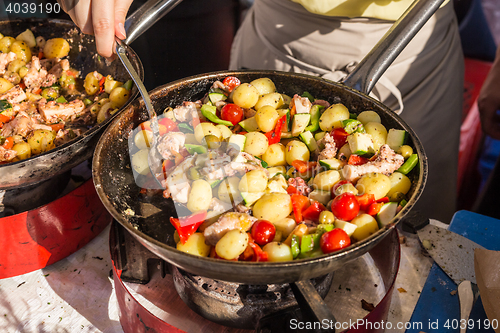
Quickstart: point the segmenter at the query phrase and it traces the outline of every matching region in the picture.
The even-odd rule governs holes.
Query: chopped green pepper
[[[406,161],[397,171],[402,173],[406,175],[407,174],[417,165],[418,161],[418,154],[412,154]]]
[[[133,85],[133,81],[131,80],[127,80],[123,85],[122,87],[125,88],[125,89],[130,91],[131,90]]]
[[[201,108],[202,115],[212,122],[215,123],[224,125],[229,126],[234,126],[231,122],[223,120],[218,117],[217,117],[216,113],[217,107],[206,104],[203,104]]]
[[[293,235],[291,239],[291,247],[292,255],[294,259],[300,254],[299,238],[297,235]]]
[[[315,99],[309,92],[305,91],[304,92],[301,97],[307,97],[310,101],[312,104],[315,100]]]
[[[0,111],[4,111],[4,110],[12,108],[12,104],[7,101],[8,100],[2,99],[4,100],[0,100]]]
[[[58,103],[67,103],[67,100],[63,97],[65,96],[61,96],[59,97],[55,100],[57,104]]]
[[[310,112],[311,116],[310,120],[310,124],[305,128],[305,131],[316,132],[319,128],[319,120],[321,115],[321,111],[324,107],[325,106],[317,105],[313,105]]]

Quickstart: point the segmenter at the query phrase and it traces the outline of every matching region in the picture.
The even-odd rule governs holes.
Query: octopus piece
[[[201,102],[191,102],[185,101],[182,105],[178,106],[173,110],[175,118],[179,121],[182,122],[187,122],[194,119],[199,119],[201,116]]]
[[[318,105],[322,106],[326,109],[331,106],[329,102],[324,100],[317,99],[311,104],[314,105]]]
[[[181,132],[168,132],[160,138],[157,147],[158,151],[163,158],[167,160],[171,160],[172,159],[184,149],[185,139],[185,134]]]
[[[0,100],[6,100],[10,103],[14,105],[20,103],[26,99],[27,97],[24,91],[19,85],[16,85],[4,93],[0,95]]]
[[[347,180],[353,182],[357,181],[360,177],[366,174],[375,172],[384,174],[388,176],[398,169],[404,162],[404,157],[396,153],[386,144],[383,144],[380,148],[378,153],[368,162],[364,164],[360,165],[345,165],[342,170],[343,177]]]
[[[5,124],[1,131],[1,136],[6,137],[17,135],[21,135],[23,137],[27,137],[28,133],[32,131],[35,123],[32,118],[28,116],[25,112],[20,112],[13,120]]]
[[[54,101],[47,102],[45,99],[41,99],[38,105],[39,111],[46,123],[56,123],[62,120],[64,121],[69,119],[73,116],[77,116],[82,114],[85,109],[85,105],[82,100],[74,100],[70,102],[66,103],[58,103]]]
[[[312,107],[312,103],[310,101],[307,97],[302,97],[296,94],[295,94],[290,104],[290,109],[295,109],[296,114],[297,113],[310,113],[311,107]]]
[[[168,197],[172,197],[173,200],[178,203],[188,203],[188,197],[191,187],[187,175],[189,168],[193,166],[196,159],[196,155],[188,157],[175,168],[168,176],[166,180],[166,187],[169,193]],[[164,196],[166,194],[164,190]]]
[[[332,136],[328,133],[326,133],[325,136],[318,141],[318,146],[324,146],[324,147],[321,151],[318,158],[319,160],[330,159],[335,158],[335,157],[337,153],[337,148],[334,140]]]
[[[70,68],[70,64],[68,59],[63,59],[59,61],[54,65],[53,64],[52,68],[48,71],[49,75],[54,75],[57,79],[60,78],[63,72],[69,70]]]
[[[312,192],[312,190],[303,179],[299,177],[294,177],[296,178],[289,178],[288,181],[288,185],[291,186],[295,187],[302,195],[307,196]]]
[[[245,119],[250,118],[255,116],[257,112],[256,110],[252,108],[247,108],[249,109],[243,109]]]
[[[220,239],[228,232],[232,230],[239,229],[245,231],[249,231],[255,221],[257,221],[257,218],[245,213],[230,212],[221,216],[218,221],[214,223],[208,227],[204,230],[205,242],[208,244],[215,246]]]
[[[228,93],[230,92],[230,88],[225,85],[220,81],[215,81],[212,86],[212,89],[220,89]]]
[[[0,53],[0,75],[3,75],[6,71],[8,64],[17,58],[17,55],[16,54],[12,52],[7,52],[9,53]]]
[[[53,74],[49,74],[45,68],[41,66],[39,58],[33,55],[31,62],[25,66],[28,68],[28,73],[24,76],[23,81],[27,88],[27,91],[32,92],[37,91],[41,87],[48,87],[54,85],[57,81],[57,77]]]
[[[6,149],[1,146],[0,147],[0,162],[6,162],[10,161],[16,157],[17,155],[17,151],[9,149]]]

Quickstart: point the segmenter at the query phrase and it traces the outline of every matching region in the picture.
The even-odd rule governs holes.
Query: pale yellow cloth
[[[396,21],[413,2],[415,0],[331,0],[290,0],[300,4],[307,10],[312,13],[321,15],[343,17],[348,17],[352,18],[357,17],[368,17],[386,20]],[[450,0],[446,0],[442,6],[443,6]]]

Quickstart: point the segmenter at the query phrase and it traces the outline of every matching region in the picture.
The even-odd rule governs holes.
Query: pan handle
[[[365,94],[369,94],[379,79],[400,53],[428,20],[434,14],[445,0],[415,0],[412,4],[394,24],[384,36],[374,47],[361,61],[357,66],[346,78],[343,82],[346,86],[353,88]]]
[[[149,0],[132,14],[128,16],[124,24],[127,35],[127,37],[124,42],[128,46],[137,38],[182,1],[183,0]]]

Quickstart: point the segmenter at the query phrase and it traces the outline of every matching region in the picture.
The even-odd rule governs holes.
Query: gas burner
[[[396,230],[392,233],[370,252],[369,258],[359,258],[358,262],[351,265],[352,269],[344,269],[338,275],[339,279],[334,279],[333,273],[307,281],[300,281],[290,284],[262,285],[251,285],[228,282],[191,274],[167,263],[142,246],[131,233],[114,220],[110,233],[110,250],[113,263],[113,275],[120,312],[120,321],[125,332],[134,332],[145,327],[156,331],[185,330],[189,331],[212,330],[240,331],[250,329],[259,332],[295,332],[290,322],[319,322],[321,317],[331,319],[335,322],[332,312],[339,315],[340,323],[363,318],[365,323],[386,320],[391,296],[399,262],[399,243]],[[345,286],[353,278],[349,275],[357,276],[364,275],[367,281],[361,281],[361,285],[378,286],[376,310],[369,314],[361,308],[361,298],[366,297],[373,297],[373,290],[364,292],[341,287],[338,282]],[[341,332],[333,328],[329,330],[321,329],[321,332],[333,331]],[[356,332],[374,332],[362,329]],[[333,280],[335,285],[330,290]],[[348,295],[344,290],[349,289]]]

